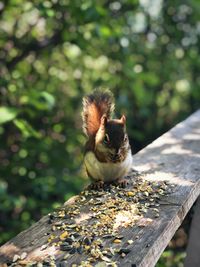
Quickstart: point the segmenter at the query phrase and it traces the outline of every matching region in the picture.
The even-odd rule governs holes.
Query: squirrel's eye
[[[103,141],[105,144],[109,143],[109,138],[108,134],[106,134]]]

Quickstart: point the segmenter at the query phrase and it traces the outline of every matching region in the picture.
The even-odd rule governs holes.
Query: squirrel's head
[[[113,119],[111,120],[107,119],[106,115],[102,115],[100,126],[95,138],[95,146],[96,152],[107,158],[107,162],[108,161],[116,162],[122,160],[129,147],[129,143],[128,136],[126,132],[126,118],[124,115],[119,119]]]

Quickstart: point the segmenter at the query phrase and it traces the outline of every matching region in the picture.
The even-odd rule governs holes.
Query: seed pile
[[[53,258],[49,258],[43,262],[43,266],[69,266],[66,260],[75,259],[75,255],[79,255],[74,262],[78,262],[77,261],[81,254],[83,261],[70,265],[73,267],[104,267],[108,266],[117,267],[119,257],[125,258],[131,251],[134,241],[141,237],[137,236],[133,240],[123,236],[123,232],[126,227],[144,227],[150,224],[155,219],[159,217],[159,200],[162,196],[170,193],[173,189],[173,185],[170,185],[165,182],[152,182],[145,180],[145,177],[136,177],[130,186],[124,189],[111,185],[107,186],[100,191],[90,190],[85,190],[75,199],[73,203],[70,203],[49,215],[48,223],[51,225],[51,233],[47,233],[48,237],[48,243],[42,246],[41,250],[45,249],[50,246],[55,246],[58,251],[57,259]]]

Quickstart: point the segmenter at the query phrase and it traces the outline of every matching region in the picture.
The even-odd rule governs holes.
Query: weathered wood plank
[[[189,237],[189,241],[187,249],[187,255],[186,257],[184,266],[187,267],[193,267],[200,266],[200,197],[199,197],[196,204],[195,208],[195,212],[193,217],[190,232]]]
[[[162,136],[137,154],[133,156],[133,168],[141,174],[130,172],[130,186],[126,189],[112,188],[96,195],[94,192],[88,195],[84,194],[73,201],[67,203],[65,207],[65,216],[68,216],[69,212],[78,211],[78,214],[71,215],[71,218],[61,218],[70,224],[69,220],[74,219],[78,225],[83,222],[87,234],[92,233],[98,222],[105,223],[109,216],[111,219],[110,224],[98,229],[98,231],[104,231],[104,228],[115,231],[115,235],[119,232],[123,237],[122,241],[113,242],[113,238],[103,240],[101,251],[110,248],[113,253],[110,262],[116,262],[116,266],[125,266],[150,267],[154,266],[163,251],[200,193],[200,181],[199,177],[200,169],[200,111],[197,112]],[[46,241],[49,237],[48,233],[52,233],[52,225],[55,221],[48,223],[50,217],[46,216],[37,223],[8,242],[0,248],[0,263],[11,262],[15,254],[27,253],[24,262],[35,261],[39,262],[49,256],[55,255],[57,262],[62,262],[63,266],[70,266],[75,263],[80,267],[80,262],[91,257],[91,251],[78,254],[61,253],[59,248]],[[109,263],[109,260],[105,252],[106,257],[98,256],[92,266],[103,261]],[[106,211],[93,211],[96,206],[100,205],[100,209],[107,207]],[[61,261],[65,255],[68,255],[67,262]],[[126,253],[118,252],[121,248],[126,248]],[[61,231],[56,228],[56,235]],[[118,230],[117,223],[122,225]],[[129,227],[123,227],[126,222]],[[94,204],[97,199],[100,203]],[[100,218],[95,220],[95,216]],[[113,202],[114,207],[110,206]],[[81,230],[76,229],[77,233]],[[109,214],[105,215],[108,210]]]

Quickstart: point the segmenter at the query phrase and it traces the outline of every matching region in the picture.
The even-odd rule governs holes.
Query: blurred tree
[[[198,56],[200,47],[200,8],[198,0],[187,1],[169,0],[125,0],[121,1],[61,0],[30,1],[20,0],[8,0],[0,3],[0,105],[0,181],[1,243],[12,237],[53,208],[60,204],[82,188],[84,181],[81,177],[82,150],[84,139],[81,129],[81,97],[97,86],[108,87],[115,93],[117,104],[117,115],[124,113],[128,116],[128,129],[134,153],[153,140],[199,107],[200,99],[200,81],[199,74],[200,60]]]

